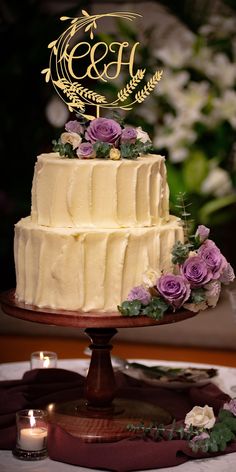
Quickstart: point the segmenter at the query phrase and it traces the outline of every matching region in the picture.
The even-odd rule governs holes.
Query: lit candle
[[[29,410],[28,414],[29,420],[29,427],[20,429],[19,439],[18,442],[18,446],[22,449],[28,451],[36,451],[44,449],[46,445],[47,431],[46,427],[36,427],[36,421],[33,410]]]
[[[40,368],[55,368],[57,365],[57,355],[55,352],[45,351],[36,351],[38,352],[33,352],[31,355],[31,369]]]
[[[47,430],[44,428],[40,428],[34,427],[36,428],[25,428],[21,430],[20,434],[19,443],[19,447],[24,450],[29,451],[37,451],[41,450],[45,448],[47,435]]]

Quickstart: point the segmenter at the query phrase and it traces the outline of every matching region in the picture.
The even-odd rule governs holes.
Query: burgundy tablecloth
[[[55,425],[49,425],[48,447],[49,455],[51,459],[76,465],[93,468],[122,472],[157,468],[178,465],[192,458],[209,456],[205,454],[194,455],[185,440],[177,440],[156,442],[142,439],[125,439],[111,443],[85,443]],[[21,380],[4,381],[0,382],[0,449],[12,449],[15,444],[16,433],[15,420],[15,412],[24,408],[43,408],[50,403],[77,399],[83,396],[84,384],[84,378],[78,374],[61,369],[43,369],[26,372]],[[187,390],[180,391],[149,387],[120,373],[117,374],[118,394],[121,397],[135,398],[137,400],[145,400],[169,410],[173,417],[180,421],[184,418],[187,412],[195,405],[203,406],[207,404],[213,407],[216,414],[228,397],[212,383],[200,388],[193,387]],[[236,441],[227,448],[225,453],[236,452]]]

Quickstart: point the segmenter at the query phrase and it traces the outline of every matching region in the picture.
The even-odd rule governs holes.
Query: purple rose
[[[98,141],[105,142],[113,144],[120,138],[122,130],[119,124],[115,121],[111,119],[103,118],[97,118],[92,120],[89,125],[85,134],[85,138],[92,143],[94,143]]]
[[[224,268],[219,280],[224,284],[227,285],[233,281],[235,277],[234,271],[230,263],[227,263],[226,267]]]
[[[200,247],[197,252],[200,257],[205,261],[208,267],[212,272],[212,278],[216,280],[217,279],[219,279],[227,265],[227,262],[225,258],[221,253],[219,249],[212,240],[206,240]]]
[[[201,243],[205,241],[208,237],[210,232],[209,228],[203,225],[199,225],[196,231],[195,236],[195,237],[199,238],[199,239]]]
[[[235,417],[236,415],[236,398],[233,399],[231,399],[227,404],[226,402],[223,406],[223,409],[230,411]]]
[[[191,290],[190,289],[190,285],[186,279],[181,275],[166,274],[168,275],[162,275],[157,282],[157,288],[159,292],[164,298],[167,302],[175,308],[179,308],[189,298]]]
[[[186,279],[187,279],[190,284],[191,287],[200,287],[212,280],[212,273],[206,263],[201,257],[197,256],[192,256],[194,257],[189,257],[184,263],[182,267],[182,273]]]
[[[137,138],[137,131],[135,128],[129,127],[127,127],[122,130],[121,138],[121,142],[124,143],[135,143],[135,142]]]
[[[142,286],[139,286],[132,288],[128,295],[127,300],[130,301],[139,300],[143,305],[147,305],[150,301],[151,299],[151,295],[148,290],[147,290]]]
[[[76,153],[79,158],[92,158],[96,157],[95,150],[94,152],[93,146],[91,143],[87,142],[84,142],[79,145],[79,146]]]
[[[65,124],[65,128],[67,132],[72,132],[80,134],[83,134],[84,130],[82,125],[76,120],[71,120]]]

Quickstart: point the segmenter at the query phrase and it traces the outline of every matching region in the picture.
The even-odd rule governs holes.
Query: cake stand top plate
[[[173,323],[190,318],[197,314],[186,310],[185,310],[174,313],[166,314],[162,320],[157,321],[151,318],[145,316],[125,317],[118,312],[86,312],[44,308],[40,308],[33,305],[26,304],[22,302],[18,302],[15,297],[15,290],[14,289],[4,292],[0,296],[0,301],[3,311],[7,314],[14,317],[28,321],[51,325],[82,328],[116,328],[141,327]]]

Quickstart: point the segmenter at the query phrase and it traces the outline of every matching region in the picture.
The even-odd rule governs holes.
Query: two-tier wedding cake
[[[151,266],[167,272],[172,268],[171,249],[176,241],[183,239],[183,230],[178,218],[169,215],[169,194],[164,157],[157,155],[141,155],[134,159],[76,158],[61,157],[58,152],[39,155],[36,163],[32,189],[32,208],[30,216],[19,221],[15,228],[15,258],[17,283],[16,296],[19,301],[38,306],[70,310],[95,311],[116,311],[118,306],[127,296],[131,288],[141,283],[143,274]]]

